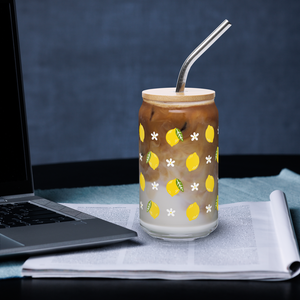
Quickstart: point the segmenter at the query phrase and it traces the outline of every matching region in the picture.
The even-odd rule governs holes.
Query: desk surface
[[[46,299],[70,299],[74,300],[83,298],[96,299],[105,296],[111,299],[141,299],[166,298],[186,299],[190,297],[200,297],[204,299],[220,299],[224,297],[234,299],[261,299],[265,298],[272,299],[300,299],[300,276],[291,280],[284,282],[224,281],[175,281],[153,280],[125,280],[103,279],[12,279],[0,281],[0,289],[2,295],[10,294],[10,299]],[[124,160],[112,160],[88,162],[82,162],[35,166],[33,168],[35,187],[37,189],[68,188],[73,187],[138,183],[138,159],[126,159]],[[278,175],[282,168],[287,168],[300,174],[300,155],[242,155],[238,156],[220,156],[220,178],[229,177],[245,177]],[[115,173],[109,173],[108,170],[117,170],[118,177]]]

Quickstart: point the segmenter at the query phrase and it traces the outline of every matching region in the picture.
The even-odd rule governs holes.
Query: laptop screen
[[[19,50],[18,37],[16,26],[14,1],[6,1],[0,0],[0,38],[1,42],[0,53],[0,130],[0,196],[29,193],[32,193],[31,167],[29,157],[27,131],[24,101],[23,85],[22,80]]]

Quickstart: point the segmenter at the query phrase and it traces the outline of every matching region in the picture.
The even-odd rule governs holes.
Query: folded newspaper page
[[[138,237],[128,241],[99,248],[62,254],[42,256],[28,259],[23,266],[23,275],[34,277],[87,277],[110,278],[143,279],[194,280],[198,279],[273,280],[286,280],[294,277],[300,273],[300,261],[299,250],[287,204],[284,194],[280,191],[274,191],[270,196],[270,201],[260,202],[243,202],[223,205],[219,205],[219,224],[217,229],[207,237],[193,241],[185,242],[172,242],[152,238],[143,231],[139,224],[139,205],[131,204],[123,205],[69,204],[65,205],[114,223],[134,230],[138,233]]]

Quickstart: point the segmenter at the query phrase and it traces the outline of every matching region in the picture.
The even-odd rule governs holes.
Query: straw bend
[[[204,41],[197,47],[195,49],[187,58],[184,62],[180,70],[176,86],[176,92],[184,92],[184,90],[189,70],[195,61],[224,33],[231,27],[231,23],[227,20],[225,19]]]

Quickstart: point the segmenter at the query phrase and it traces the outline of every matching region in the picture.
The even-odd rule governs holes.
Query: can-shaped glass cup
[[[181,93],[176,93],[174,88],[159,88],[142,91],[143,102],[139,111],[139,199],[140,225],[152,237],[170,240],[192,240],[206,236],[216,229],[218,224],[218,177],[219,149],[218,140],[219,130],[218,111],[214,101],[215,95],[214,90],[195,88],[187,88]]]

